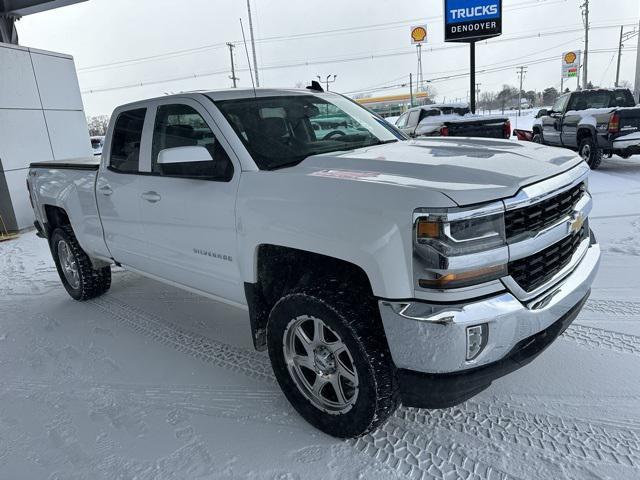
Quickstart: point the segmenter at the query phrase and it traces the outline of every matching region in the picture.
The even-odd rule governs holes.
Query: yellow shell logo
[[[416,42],[420,42],[424,41],[427,35],[427,30],[423,27],[415,27],[411,32],[411,36],[413,41]]]
[[[573,52],[569,52],[565,55],[564,59],[566,64],[573,64],[576,60],[577,57],[575,53]]]

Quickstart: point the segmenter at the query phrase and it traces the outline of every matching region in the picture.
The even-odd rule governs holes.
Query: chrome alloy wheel
[[[350,410],[356,402],[358,394],[358,376],[351,354],[342,339],[320,319],[304,315],[291,320],[285,330],[283,340],[284,358],[291,377],[299,390],[314,406],[329,414],[342,414]]]
[[[78,289],[80,285],[80,276],[77,262],[68,244],[64,240],[60,240],[57,245],[57,254],[65,277],[71,288]]]
[[[583,159],[584,160],[588,162],[590,160],[591,154],[591,145],[587,143],[582,146],[581,152],[580,150],[580,155]]]

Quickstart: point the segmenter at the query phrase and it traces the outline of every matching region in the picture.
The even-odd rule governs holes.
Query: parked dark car
[[[484,137],[489,138],[509,138],[511,134],[511,126],[508,118],[496,116],[481,116],[471,114],[468,104],[463,103],[454,103],[450,104],[435,104],[416,107],[410,109],[398,118],[395,125],[410,137],[431,136]]]

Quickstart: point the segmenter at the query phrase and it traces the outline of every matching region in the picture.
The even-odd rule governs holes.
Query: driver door
[[[570,94],[564,94],[558,98],[554,104],[552,109],[547,116],[543,117],[542,122],[544,143],[550,145],[561,145],[561,140],[562,118],[570,96]]]
[[[140,223],[147,240],[146,256],[148,261],[142,270],[166,280],[238,303],[244,303],[244,287],[240,274],[236,246],[235,202],[241,168],[239,162],[207,111],[200,103],[190,98],[174,98],[157,101],[151,108],[150,148],[143,151],[141,161],[149,172],[140,179]],[[197,162],[190,158],[168,164],[159,162],[160,152],[180,149],[185,147],[204,147],[209,153],[211,161]]]

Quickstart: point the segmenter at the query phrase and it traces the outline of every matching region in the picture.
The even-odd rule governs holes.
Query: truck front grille
[[[568,190],[550,198],[526,207],[511,210],[506,212],[505,217],[505,223],[506,235],[508,240],[512,239],[526,232],[537,232],[555,223],[572,212],[576,204],[586,191],[585,183],[581,183]]]
[[[583,239],[585,239],[589,231],[586,221],[580,231],[563,239],[547,248],[532,255],[509,263],[508,270],[510,275],[523,290],[530,292],[543,285],[549,281],[567,265],[569,264],[573,255]]]

